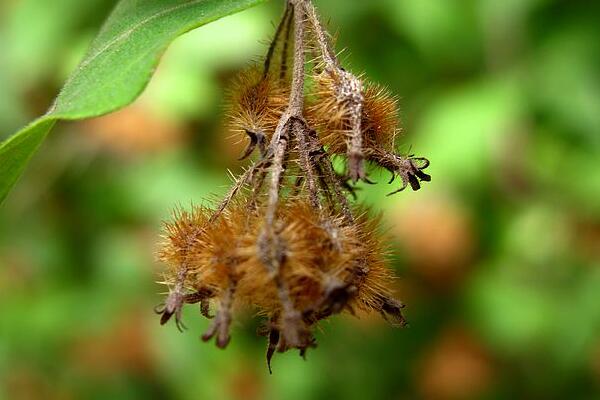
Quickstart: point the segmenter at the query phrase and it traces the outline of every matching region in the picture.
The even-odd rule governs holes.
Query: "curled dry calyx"
[[[255,154],[255,161],[235,181],[229,192],[215,209],[196,205],[189,211],[179,210],[165,226],[159,259],[167,265],[163,282],[170,289],[165,302],[156,310],[164,324],[174,317],[177,327],[182,330],[181,309],[187,304],[199,304],[201,315],[212,320],[209,329],[201,338],[205,341],[215,340],[218,347],[225,348],[230,340],[230,327],[236,313],[243,309],[255,309],[265,322],[259,333],[268,338],[267,358],[269,366],[274,353],[297,348],[303,357],[308,349],[317,346],[312,331],[320,321],[338,313],[347,312],[351,314],[377,312],[394,325],[403,326],[402,303],[394,299],[391,287],[393,277],[386,264],[387,249],[378,231],[378,222],[364,209],[350,204],[347,195],[357,180],[369,181],[363,165],[367,162],[385,168],[402,181],[399,192],[409,185],[415,190],[431,177],[422,171],[430,164],[425,158],[398,155],[394,150],[398,127],[397,100],[384,89],[344,70],[332,49],[329,39],[310,0],[289,0],[263,65],[242,71],[230,89],[227,124],[231,132],[250,140],[242,159]],[[330,159],[334,155],[346,158],[346,173],[337,173]]]

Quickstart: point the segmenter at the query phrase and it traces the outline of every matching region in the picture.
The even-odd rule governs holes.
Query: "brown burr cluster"
[[[268,337],[267,359],[269,364],[274,353],[297,348],[303,356],[307,349],[317,346],[312,331],[319,321],[342,312],[354,314],[377,312],[394,325],[403,326],[402,303],[394,299],[392,289],[393,275],[386,264],[387,249],[380,233],[378,219],[370,216],[368,210],[351,204],[348,197],[354,194],[352,184],[360,180],[369,182],[364,165],[368,163],[385,168],[402,181],[399,192],[409,185],[416,191],[422,182],[431,180],[423,171],[429,164],[425,158],[399,155],[394,150],[399,128],[397,101],[386,89],[357,77],[342,68],[310,0],[289,0],[263,64],[241,71],[228,93],[227,125],[230,132],[250,142],[242,158],[254,157],[254,162],[237,178],[229,192],[215,209],[200,206],[176,211],[171,222],[166,222],[159,257],[166,266],[163,282],[170,289],[166,301],[157,309],[163,325],[174,316],[177,328],[184,328],[181,318],[182,307],[187,304],[199,304],[201,314],[213,321],[202,339],[208,341],[214,338],[218,347],[225,348],[230,340],[230,326],[237,313],[250,309],[265,320],[261,333]],[[332,155],[346,158],[345,172],[336,171],[331,162]]]

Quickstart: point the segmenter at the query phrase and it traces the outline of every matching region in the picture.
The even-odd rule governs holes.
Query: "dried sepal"
[[[164,325],[175,315],[175,322],[178,329],[181,332],[187,328],[183,323],[181,316],[182,308],[184,304],[184,296],[182,293],[175,291],[170,291],[164,303],[162,303],[154,309],[155,313],[161,316],[160,320],[160,324]]]
[[[271,361],[279,343],[280,337],[280,333],[278,329],[272,326],[268,332],[268,342],[266,356],[267,364],[270,375],[272,373]]]
[[[214,291],[212,289],[205,287],[206,288],[201,288],[192,293],[185,294],[180,291],[175,290],[171,290],[164,303],[161,304],[155,307],[155,313],[161,315],[160,324],[164,326],[174,315],[176,326],[182,332],[186,327],[182,320],[182,309],[185,304],[193,304],[200,303],[203,308],[214,295]]]
[[[403,327],[407,325],[406,320],[401,310],[406,306],[402,302],[390,297],[383,297],[380,299],[381,305],[380,312],[384,319],[389,322],[392,326]]]
[[[229,287],[223,291],[219,300],[219,307],[215,317],[212,321],[208,330],[201,336],[202,340],[206,342],[211,340],[214,336],[216,339],[216,346],[223,349],[230,343],[230,335],[229,331],[232,320],[232,306],[235,289],[234,285]]]
[[[394,182],[398,176],[402,183],[401,187],[388,195],[392,195],[402,191],[409,185],[415,192],[421,188],[421,182],[430,182],[432,177],[423,171],[430,166],[429,160],[422,157],[415,157],[414,155],[402,156],[385,150],[380,148],[372,148],[368,153],[368,159],[373,163],[389,171],[391,174],[390,184]]]

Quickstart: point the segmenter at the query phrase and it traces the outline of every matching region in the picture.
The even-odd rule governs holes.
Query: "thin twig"
[[[292,14],[288,19],[288,23],[287,23],[283,46],[282,53],[282,57],[280,73],[280,81],[286,80],[285,79],[287,72],[288,57],[289,47],[291,32],[293,15],[293,8],[290,13]]]
[[[308,21],[312,27],[322,54],[323,61],[327,69],[334,70],[338,70],[342,68],[333,50],[327,35],[321,24],[314,6],[311,1],[305,1],[303,5]]]
[[[335,172],[332,165],[331,160],[327,157],[323,157],[320,163],[321,168],[323,169],[323,173],[324,177],[330,186],[333,187],[336,196],[338,200],[342,207],[342,211],[347,222],[352,223],[354,222],[354,220],[348,200],[343,193],[343,189],[340,184],[337,178],[336,180]]]
[[[300,161],[299,165],[305,175],[309,193],[309,198],[313,207],[320,210],[322,208],[319,199],[319,195],[315,179],[315,173],[313,164],[311,161],[310,156],[311,148],[310,148],[308,135],[309,131],[308,127],[299,121],[296,121],[293,128],[294,136],[296,139]]]
[[[277,28],[276,32],[268,50],[265,60],[263,76],[263,79],[266,78],[269,72],[274,52],[280,36],[285,27],[286,24],[289,24],[289,18],[291,9],[288,3],[285,10],[281,20]]]
[[[256,170],[260,168],[262,163],[264,163],[264,160],[260,160],[262,161],[257,162],[245,171],[236,181],[227,194],[221,202],[209,220],[209,224],[215,222],[229,204],[237,194],[241,188],[243,188],[253,177]]]

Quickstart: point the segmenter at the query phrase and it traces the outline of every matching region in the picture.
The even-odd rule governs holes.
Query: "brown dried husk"
[[[235,77],[231,86],[226,92],[226,127],[231,134],[240,141],[245,140],[247,131],[264,134],[268,139],[272,136],[281,117],[287,108],[289,100],[289,88],[281,81],[269,75],[264,76],[261,67],[256,65],[243,70]]]
[[[392,296],[393,275],[386,264],[386,249],[379,234],[378,220],[369,218],[367,211],[360,211],[354,223],[346,222],[342,216],[318,213],[305,199],[292,199],[281,205],[278,221],[278,234],[284,247],[285,257],[279,272],[282,280],[287,288],[295,309],[303,313],[318,308],[332,284],[352,285],[356,290],[350,298],[347,310],[381,311],[381,299]],[[272,271],[264,263],[259,244],[259,238],[264,227],[259,212],[246,207],[243,202],[236,202],[229,207],[213,223],[207,224],[210,210],[195,206],[191,212],[177,211],[175,221],[165,224],[166,239],[159,253],[159,257],[168,267],[165,281],[172,285],[183,265],[188,269],[186,283],[191,290],[209,286],[217,297],[234,283],[236,308],[254,308],[261,314],[271,317],[282,312],[282,305]]]
[[[306,113],[309,124],[318,131],[322,142],[331,154],[345,154],[348,136],[352,133],[351,115],[349,110],[344,102],[339,100],[340,81],[334,74],[324,71],[313,76],[314,86],[313,100],[306,109]],[[363,146],[367,152],[369,148],[376,147],[390,151],[394,150],[396,138],[400,131],[399,122],[398,99],[390,93],[388,89],[380,85],[369,82],[364,82],[363,95],[364,99],[362,112],[361,127],[363,138]]]

